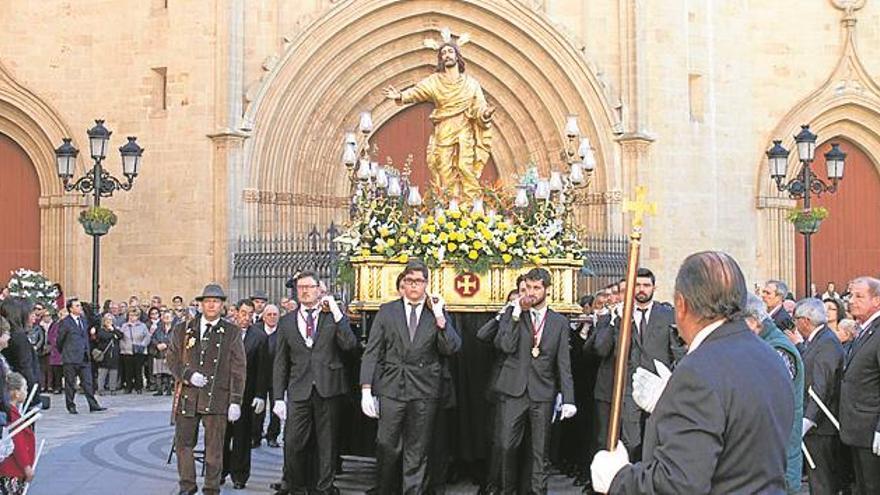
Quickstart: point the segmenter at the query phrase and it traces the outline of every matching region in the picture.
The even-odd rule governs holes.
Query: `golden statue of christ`
[[[473,78],[465,73],[465,65],[458,46],[444,29],[444,43],[437,47],[437,65],[434,73],[420,81],[413,87],[400,91],[392,86],[385,89],[384,95],[402,105],[430,101],[435,107],[430,116],[434,128],[427,147],[427,164],[431,174],[432,185],[461,200],[472,200],[480,195],[479,179],[491,153],[492,120],[495,108],[487,104],[480,84]],[[458,41],[462,44],[467,41],[463,35]]]

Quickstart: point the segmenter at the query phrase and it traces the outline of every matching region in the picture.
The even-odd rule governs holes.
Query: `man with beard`
[[[427,164],[431,174],[431,181],[434,187],[445,190],[453,197],[471,199],[479,195],[481,188],[479,181],[482,171],[490,156],[492,120],[495,108],[487,104],[480,83],[465,73],[465,64],[458,45],[450,39],[438,48],[435,72],[412,87],[400,92],[391,85],[383,91],[386,97],[400,104],[408,104],[431,101],[435,106],[430,116],[434,129],[427,146]]]
[[[534,268],[525,275],[525,297],[519,298],[517,304],[502,316],[494,344],[504,355],[504,363],[496,383],[496,389],[501,394],[500,415],[502,426],[500,438],[502,493],[507,494],[517,493],[517,476],[524,466],[517,462],[517,452],[523,440],[527,426],[531,434],[531,443],[527,463],[531,465],[530,493],[541,494],[547,493],[547,455],[551,421],[558,414],[559,419],[568,419],[576,414],[569,353],[569,330],[568,319],[548,308],[546,296],[551,283],[549,271],[542,268]],[[562,404],[558,411],[554,411],[554,401],[559,392],[562,396]]]
[[[665,378],[675,362],[685,354],[684,346],[680,343],[675,328],[674,311],[668,303],[654,302],[655,277],[651,270],[641,267],[637,271],[634,294],[634,307],[628,370],[621,423],[623,441],[627,448],[631,459],[640,461],[644,428],[649,412],[641,409],[633,399],[632,380],[635,371],[640,368]],[[603,350],[601,355],[605,357],[614,355],[621,323],[619,317],[612,324],[597,330],[595,347]],[[658,362],[663,366],[657,370]],[[620,297],[625,297],[625,291]]]

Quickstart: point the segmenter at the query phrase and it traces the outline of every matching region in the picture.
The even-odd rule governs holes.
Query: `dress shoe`
[[[106,407],[98,406],[99,407],[90,408],[90,412],[99,412],[107,410],[107,408]]]
[[[272,448],[279,448],[280,446],[280,444],[276,441],[278,440],[271,439],[267,441],[267,445]]]
[[[282,491],[286,493],[288,491],[286,483],[283,481],[278,481],[280,482],[276,482],[270,483],[270,489],[281,492]]]
[[[234,489],[239,490],[243,489],[246,487],[246,483],[242,482],[234,482],[233,487]]]
[[[78,414],[76,407],[68,407],[67,410],[70,414]]]

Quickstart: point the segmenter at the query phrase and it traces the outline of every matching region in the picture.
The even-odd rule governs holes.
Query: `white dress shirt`
[[[634,323],[640,335],[643,330],[640,326],[641,320],[641,309],[637,306],[634,307],[633,315]],[[650,320],[650,318],[653,307],[654,302],[655,301],[651,300],[648,305],[645,312],[645,317],[646,325]]]
[[[411,301],[404,299],[405,304],[405,308],[406,324],[408,328],[412,310],[416,310],[416,328],[420,322],[420,318],[422,313],[423,306],[425,303],[426,299],[423,299],[419,301]]]
[[[697,333],[688,348],[687,354],[694,352],[699,346],[707,337],[724,323],[726,322],[726,318],[722,318],[706,326]]]
[[[200,338],[204,340],[207,324],[214,328],[219,324],[220,318],[218,318],[212,321],[207,321],[203,315],[200,322]]]
[[[531,329],[534,333],[537,329],[536,335],[535,333],[532,341],[539,344],[543,335],[543,331],[546,323],[547,306],[546,304],[541,308],[533,308],[530,310],[532,313],[532,327]]]

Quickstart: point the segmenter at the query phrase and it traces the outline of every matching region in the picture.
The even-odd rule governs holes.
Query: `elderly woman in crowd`
[[[143,370],[149,344],[151,339],[147,326],[140,320],[141,312],[137,306],[129,305],[128,321],[121,326],[122,339],[120,341],[120,361],[122,368],[122,379],[126,392],[130,394],[133,389],[138,394],[142,393],[144,383]]]
[[[162,314],[156,329],[152,334],[150,348],[152,359],[152,372],[156,381],[156,391],[153,396],[171,395],[172,391],[172,376],[165,360],[167,350],[170,343],[172,330],[174,323],[174,316],[172,310],[165,310]]]
[[[116,328],[114,315],[110,313],[105,313],[100,327],[97,332],[96,339],[96,345],[93,351],[93,359],[96,363],[98,371],[97,392],[101,395],[108,390],[112,396],[118,388],[119,381],[118,372],[120,361],[120,341],[123,337],[122,331]]]
[[[4,300],[0,306],[0,314],[6,318],[11,327],[9,346],[2,352],[12,370],[21,373],[27,381],[29,390],[34,384],[38,384],[40,376],[38,358],[27,336],[28,331],[33,325],[33,305],[24,298],[11,297]]]

